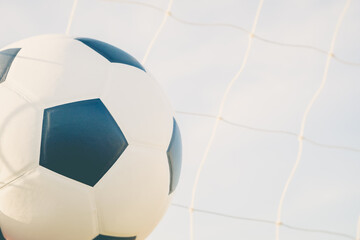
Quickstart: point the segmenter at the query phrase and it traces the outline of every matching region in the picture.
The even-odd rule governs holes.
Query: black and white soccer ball
[[[89,38],[73,38],[66,36],[49,35],[26,39],[10,45],[0,50],[0,227],[1,231],[0,238],[11,240],[117,240],[140,240],[149,235],[164,214],[179,180],[181,164],[181,136],[169,102],[156,82],[138,61],[125,52],[109,44]]]

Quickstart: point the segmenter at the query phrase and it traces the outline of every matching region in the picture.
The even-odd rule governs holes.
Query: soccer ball
[[[162,217],[168,206],[179,179],[181,164],[181,137],[171,106],[157,83],[137,60],[125,52],[109,44],[89,38],[75,38],[59,35],[46,35],[20,41],[0,50],[0,233],[0,238],[11,240],[135,240],[141,240],[150,234]]]

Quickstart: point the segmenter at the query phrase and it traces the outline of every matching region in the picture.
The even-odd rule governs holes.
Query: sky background
[[[304,133],[305,137],[318,143],[349,148],[327,148],[304,140],[304,149],[300,164],[285,198],[282,219],[284,223],[295,227],[326,230],[346,234],[354,238],[349,237],[302,231],[281,227],[280,240],[328,240],[355,239],[360,211],[360,0],[353,0],[344,18],[335,44],[334,53],[336,57],[355,64],[346,64],[332,58],[325,87],[310,111]],[[197,169],[204,153],[215,119],[207,117],[178,113],[183,112],[211,115],[217,115],[222,97],[229,82],[240,68],[248,43],[248,33],[231,27],[186,25],[169,17],[150,53],[145,66],[163,88],[177,113],[176,117],[183,136],[183,162],[182,175],[173,200],[174,204],[189,206],[191,201],[191,193]],[[298,149],[297,137],[286,133],[257,131],[244,127],[237,127],[221,121],[200,179],[194,208],[245,218],[252,218],[275,221],[280,197],[286,181],[295,162]],[[321,82],[328,54],[313,49],[277,45],[254,38],[247,64],[231,90],[224,107],[223,118],[234,123],[254,128],[299,133],[302,117],[306,108]],[[113,44],[141,60],[164,16],[163,12],[146,6],[124,2],[92,0],[79,0],[70,32],[73,36],[91,37]],[[305,45],[328,51],[338,18],[345,5],[346,0],[265,0],[254,35],[273,41],[296,45]],[[73,2],[72,0],[0,0],[1,47],[18,40],[35,35],[54,33],[65,33]],[[171,11],[174,16],[188,21],[202,23],[223,23],[235,25],[250,31],[255,17],[259,1],[241,0],[174,0]],[[235,239],[257,240],[275,239],[275,224],[229,218],[206,213],[194,212],[194,235],[196,240]],[[186,209],[171,205],[166,215],[148,239],[153,240],[189,240],[189,214]],[[167,8],[168,0],[137,0],[163,9]]]

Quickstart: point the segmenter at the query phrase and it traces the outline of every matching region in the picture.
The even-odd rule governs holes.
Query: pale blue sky
[[[281,193],[296,158],[298,144],[296,136],[279,133],[268,133],[237,127],[221,122],[202,174],[195,203],[195,208],[247,218],[256,218],[275,221]],[[202,27],[185,25],[169,18],[154,46],[145,65],[162,86],[176,110],[216,115],[227,84],[239,69],[247,46],[248,37],[246,33],[232,28],[222,27]],[[256,128],[287,131],[298,133],[305,109],[321,82],[327,55],[312,49],[281,46],[254,39],[247,65],[230,92],[225,107],[223,117],[233,122]],[[357,220],[360,214],[360,152],[321,147],[305,141],[302,159],[284,202],[283,221],[287,224],[302,228],[320,229],[347,234],[355,237]],[[332,59],[325,88],[311,110],[305,129],[305,136],[319,143],[360,149],[360,65],[346,65]],[[70,34],[76,36],[93,37],[115,45],[141,60],[163,17],[162,12],[144,6],[96,0],[79,0]],[[337,20],[345,4],[346,0],[265,0],[255,34],[269,40],[290,44],[311,46],[328,51]],[[65,32],[73,1],[25,0],[0,0],[1,46],[34,35]],[[242,0],[175,0],[171,11],[176,17],[195,22],[232,24],[250,30],[254,19],[258,1]],[[173,203],[189,206],[196,171],[203,154],[215,120],[210,118],[178,114],[177,118],[182,132],[184,149],[182,175]],[[195,240],[236,239],[256,240],[275,239],[275,225],[227,218],[201,213],[195,213]],[[334,50],[335,56],[347,61],[360,63],[360,0],[353,0],[341,26]],[[148,240],[189,240],[189,215],[187,210],[172,205],[166,215]],[[348,237],[292,230],[282,227],[280,234],[280,240],[342,240]],[[166,10],[169,0],[140,0]]]

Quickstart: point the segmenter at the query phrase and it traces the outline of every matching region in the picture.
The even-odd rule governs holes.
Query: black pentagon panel
[[[5,81],[10,68],[13,61],[16,56],[21,49],[19,48],[13,48],[11,49],[7,49],[0,52],[0,83],[4,82]]]
[[[6,240],[2,233],[1,228],[0,229],[0,240]]]
[[[96,240],[135,240],[136,238],[136,236],[132,237],[116,237],[101,235],[100,235],[95,238],[93,239]]]
[[[129,65],[140,69],[146,72],[143,66],[133,57],[129,54],[122,50],[114,46],[104,42],[97,40],[89,38],[77,38],[75,39],[83,43],[97,52],[109,61],[113,63],[120,63]]]
[[[182,161],[182,145],[181,136],[179,128],[175,119],[173,119],[173,131],[171,140],[169,146],[167,150],[167,155],[169,164],[170,174],[170,181],[169,194],[171,194],[175,189],[179,181],[181,169]]]
[[[46,109],[44,111],[40,159],[40,165],[57,173],[90,186],[94,186],[105,174],[117,160],[124,151],[128,145],[124,135],[119,127],[105,106],[100,99],[93,99],[61,105]]]

